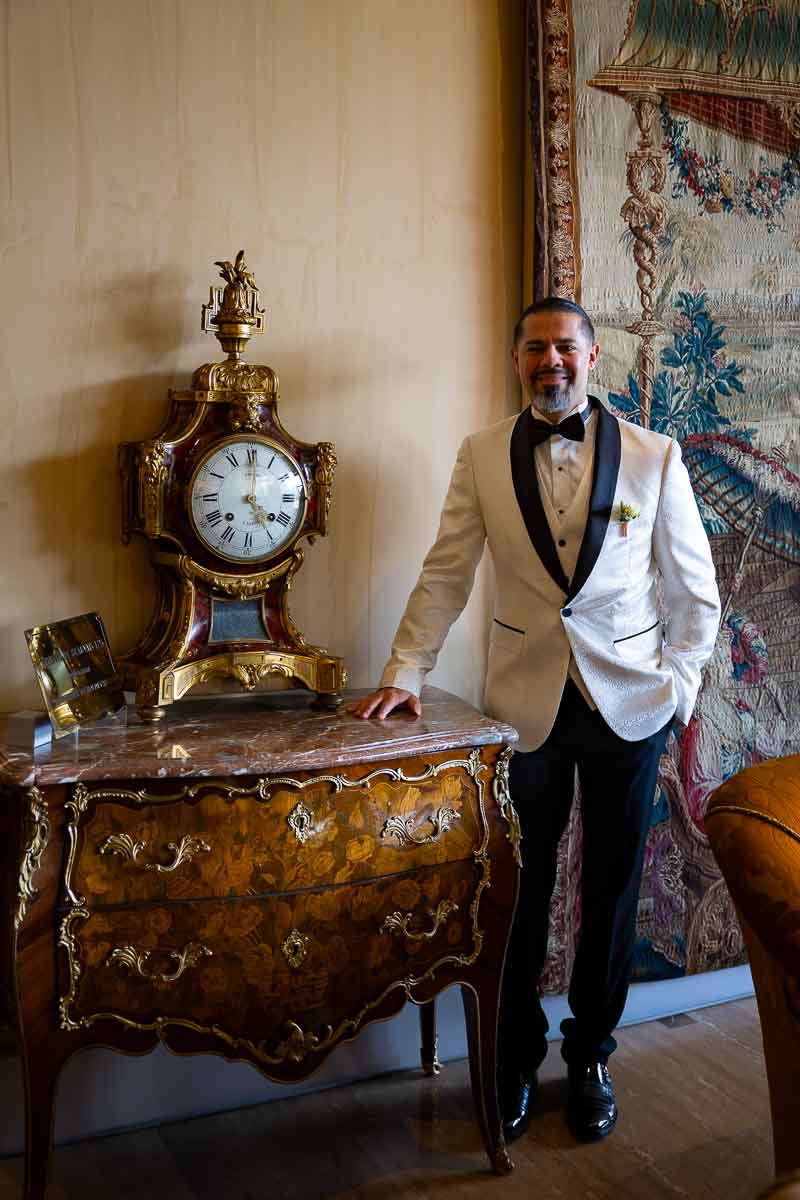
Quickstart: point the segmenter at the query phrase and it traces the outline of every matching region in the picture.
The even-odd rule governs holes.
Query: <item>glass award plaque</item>
[[[126,707],[120,679],[112,658],[104,625],[98,613],[93,612],[24,631],[28,648],[54,736],[61,737],[118,713]]]

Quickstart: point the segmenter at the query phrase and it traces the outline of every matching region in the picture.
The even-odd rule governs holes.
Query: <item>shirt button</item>
[[[558,510],[558,514],[560,515],[564,515],[564,510]]]
[[[567,617],[571,616],[572,614],[572,609],[568,607],[562,610],[562,616]]]
[[[558,544],[561,547],[565,547],[567,543],[566,544],[566,540],[562,539],[559,539]]]
[[[562,472],[563,471],[563,467],[560,466],[556,469],[560,472]]]

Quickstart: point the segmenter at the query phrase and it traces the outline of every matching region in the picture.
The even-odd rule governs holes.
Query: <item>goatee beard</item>
[[[556,413],[561,412],[568,408],[572,399],[572,389],[569,385],[564,391],[557,385],[541,385],[532,392],[532,400],[534,407],[545,413]]]

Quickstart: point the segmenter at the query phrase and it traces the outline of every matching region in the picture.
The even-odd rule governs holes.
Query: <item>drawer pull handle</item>
[[[288,934],[281,947],[282,952],[289,966],[296,969],[301,965],[308,953],[309,937],[295,928]]]
[[[430,941],[451,916],[458,911],[458,905],[451,900],[442,900],[434,911],[429,908],[428,913],[434,924],[429,931],[411,932],[408,927],[414,918],[414,913],[403,913],[396,911],[385,918],[379,932],[388,932],[398,936],[403,936],[409,941]]]
[[[417,836],[417,815],[413,813],[405,816],[392,816],[387,819],[381,832],[382,841],[390,837],[396,838],[401,846],[410,845],[425,845],[434,843],[441,838],[454,823],[460,819],[460,814],[450,806],[442,806],[427,821],[432,827],[432,831],[426,835]]]
[[[176,968],[172,974],[151,972],[149,968],[150,951],[139,952],[135,947],[129,945],[112,951],[105,963],[107,967],[117,965],[127,968],[140,977],[157,985],[166,986],[173,984],[179,980],[186,970],[195,965],[201,958],[212,956],[212,951],[201,944],[188,943],[184,949],[169,952],[169,957],[176,962]]]
[[[148,844],[144,842],[136,842],[127,834],[114,834],[107,838],[99,847],[99,854],[116,854],[131,864],[147,871],[155,871],[161,874],[173,872],[184,863],[190,862],[195,855],[202,852],[210,852],[211,846],[202,839],[191,835],[185,835],[179,843],[169,842],[166,847],[173,855],[173,860],[165,865],[154,861],[146,862],[140,861],[139,856]]]

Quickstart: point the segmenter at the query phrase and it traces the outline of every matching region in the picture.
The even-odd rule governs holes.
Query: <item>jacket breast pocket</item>
[[[643,629],[618,639],[614,639],[614,648],[618,656],[627,661],[638,664],[657,667],[660,663],[662,643],[661,621],[657,621]]]
[[[525,641],[525,631],[493,619],[490,642],[490,649],[513,655],[521,654]]]

